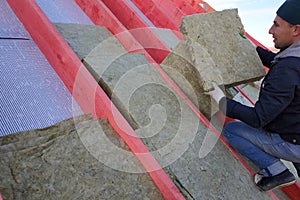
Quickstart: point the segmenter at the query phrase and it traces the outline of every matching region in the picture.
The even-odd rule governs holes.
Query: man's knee
[[[235,134],[239,131],[237,131],[239,128],[240,124],[239,123],[241,122],[233,121],[235,122],[230,122],[225,125],[222,131],[222,134],[226,139],[231,137],[235,135],[237,135]]]

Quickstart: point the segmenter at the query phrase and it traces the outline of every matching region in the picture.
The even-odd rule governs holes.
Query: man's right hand
[[[224,93],[223,92],[219,86],[214,82],[213,81],[214,89],[214,90],[208,92],[209,96],[210,95],[218,104],[219,102],[221,99],[221,98],[225,97]]]

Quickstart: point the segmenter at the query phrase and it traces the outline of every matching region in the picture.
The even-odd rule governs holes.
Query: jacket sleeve
[[[264,49],[263,48],[258,46],[257,48],[256,46],[256,50],[264,66],[268,67],[269,69],[271,66],[271,61],[273,61],[273,60],[276,55],[276,54],[268,50]]]
[[[229,117],[240,120],[254,127],[264,127],[271,122],[283,112],[291,102],[294,97],[295,93],[295,86],[293,82],[297,74],[292,70],[289,69],[286,62],[281,62],[280,65],[273,66],[269,73],[263,82],[258,101],[256,103],[254,107],[249,107],[242,104],[233,100],[224,97],[219,101],[220,110]]]
[[[240,120],[254,127],[261,127],[259,117],[255,111],[256,110],[252,107],[246,106],[238,102],[225,97],[224,97],[220,100],[219,104],[220,110],[227,116],[231,118]]]

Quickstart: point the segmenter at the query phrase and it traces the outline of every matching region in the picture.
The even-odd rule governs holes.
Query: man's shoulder
[[[293,56],[290,56],[286,57],[278,59],[278,63],[276,63],[280,66],[284,66],[292,69],[299,70],[300,70],[300,57]]]
[[[283,84],[293,83],[293,85],[295,81],[300,82],[300,57],[296,57],[290,56],[292,57],[288,57],[277,59],[275,63],[272,65],[272,69],[269,73],[271,72],[271,77],[269,81],[273,78],[275,77],[278,82],[278,79],[285,80],[279,84]]]

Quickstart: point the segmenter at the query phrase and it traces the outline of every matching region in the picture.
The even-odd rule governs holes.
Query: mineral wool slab
[[[161,66],[164,71],[170,76],[195,105],[198,105],[199,110],[205,114],[206,116],[210,116],[214,114],[218,109],[217,105],[209,96],[205,94],[205,83],[204,78],[213,78],[214,74],[208,72],[211,72],[209,67],[204,69],[200,73],[193,63],[192,56],[190,52],[190,48],[186,41],[181,41],[162,63]],[[210,65],[214,64],[213,60],[209,57],[204,57],[201,62],[207,64],[205,65]],[[187,88],[184,82],[188,82],[191,86],[191,88]],[[200,76],[202,75],[206,72],[206,76]],[[175,75],[177,74],[181,74],[181,76]],[[206,87],[210,85],[206,83]]]
[[[54,23],[57,29],[60,33],[63,36],[70,46],[81,60],[87,56],[91,53],[93,49],[97,47],[97,45],[101,45],[101,42],[105,42],[105,40],[109,40],[110,37],[114,36],[104,27],[92,25],[86,25],[71,23]]]
[[[193,61],[201,76],[203,76],[204,82],[210,82],[212,78],[208,79],[205,79],[207,73],[213,73],[217,76],[222,76],[220,77],[215,77],[215,80],[220,81],[219,84],[226,85],[237,85],[243,83],[251,82],[260,79],[265,75],[265,71],[253,44],[244,37],[244,28],[239,16],[237,8],[223,11],[201,14],[199,14],[183,17],[180,29],[183,34],[186,41],[190,41],[191,45],[191,53]],[[214,64],[208,63],[206,64],[202,62],[198,63],[198,61],[209,56],[213,60]],[[207,68],[210,68],[206,72],[202,74],[201,71]],[[205,87],[205,89],[209,89],[209,87]]]
[[[115,200],[122,199],[126,200],[137,199],[163,199],[161,193],[153,182],[148,173],[138,170],[143,168],[139,161],[105,119],[101,120],[93,119],[89,116],[86,115],[66,120],[45,129],[38,129],[14,134],[0,138],[0,153],[1,157],[0,164],[1,169],[0,180],[0,191],[4,199],[17,199],[15,200],[28,199],[36,200],[43,199],[104,199]],[[127,170],[132,167],[131,173]]]
[[[187,95],[195,103],[199,104],[199,109],[208,116],[216,112],[216,108],[215,104],[211,107],[211,100],[205,93],[213,89],[213,82],[228,87],[250,82],[261,79],[265,74],[264,68],[254,47],[251,42],[243,37],[244,33],[244,29],[238,14],[237,9],[231,9],[217,12],[202,14],[197,14],[183,17],[180,29],[184,36],[184,40],[179,43],[162,63],[162,67],[177,84]],[[183,75],[186,80],[193,86],[193,89],[197,95],[196,101],[190,97],[190,91],[181,84],[182,81],[171,72],[174,70]]]

